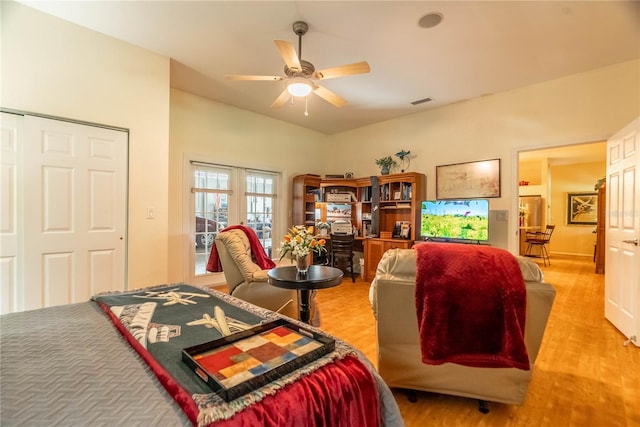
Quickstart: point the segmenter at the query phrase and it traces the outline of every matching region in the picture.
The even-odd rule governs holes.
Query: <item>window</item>
[[[273,257],[272,232],[274,214],[277,209],[276,203],[278,180],[278,173],[259,171],[192,161],[193,187],[193,211],[195,216],[194,245],[194,268],[195,276],[207,275],[206,266],[215,238],[219,231],[230,225],[244,224],[252,228],[256,233],[267,254]],[[244,198],[235,196],[244,193]],[[243,182],[245,188],[238,188]]]

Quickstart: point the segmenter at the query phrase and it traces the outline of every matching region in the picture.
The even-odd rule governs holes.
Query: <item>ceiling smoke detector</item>
[[[443,18],[442,14],[438,12],[431,12],[421,17],[418,21],[418,26],[425,29],[432,28],[438,25],[442,22]]]

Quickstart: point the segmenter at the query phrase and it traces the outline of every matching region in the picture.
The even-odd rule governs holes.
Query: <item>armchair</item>
[[[274,287],[268,283],[267,271],[254,262],[255,256],[252,252],[250,241],[246,233],[252,233],[251,229],[245,228],[227,229],[217,234],[215,241],[215,248],[231,295],[240,299],[270,310],[278,312],[298,320],[298,296],[296,291]],[[312,299],[312,320],[315,310],[315,305]]]
[[[478,399],[481,404],[481,411],[486,412],[486,400],[518,405],[523,403],[556,291],[550,284],[545,283],[543,273],[536,264],[524,258],[517,258],[526,285],[526,325],[524,338],[530,361],[531,371],[509,368],[472,367],[451,363],[428,365],[421,362],[420,341],[415,307],[416,289],[416,249],[395,249],[385,252],[377,268],[377,273],[370,289],[370,299],[376,320],[378,347],[378,371],[390,387],[427,391]]]

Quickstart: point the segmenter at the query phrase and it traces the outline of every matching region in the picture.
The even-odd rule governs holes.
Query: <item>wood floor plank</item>
[[[490,414],[479,413],[476,400],[419,392],[417,403],[410,403],[402,390],[393,390],[407,427],[438,426],[603,426],[640,427],[640,349],[632,345],[623,347],[625,337],[604,318],[604,276],[594,274],[595,267],[590,257],[551,256],[552,265],[545,267],[540,263],[547,281],[555,287],[557,294],[524,405],[518,406],[490,403]],[[375,322],[368,299],[369,284],[358,278],[356,284],[346,280],[338,287],[319,291],[317,297],[321,315],[321,329],[350,343],[362,351],[376,367],[377,361]]]

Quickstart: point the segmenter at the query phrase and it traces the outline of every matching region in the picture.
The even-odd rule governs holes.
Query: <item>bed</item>
[[[183,363],[168,359],[170,351],[177,352],[185,345],[178,330],[198,330],[198,340],[218,339],[225,335],[213,320],[220,313],[212,308],[221,307],[231,328],[253,326],[281,319],[309,328],[298,322],[216,291],[182,284],[173,284],[133,291],[96,296],[91,301],[0,316],[0,424],[4,426],[93,425],[233,426],[238,425],[290,426],[299,425],[369,425],[402,426],[403,422],[393,395],[367,359],[356,349],[334,337],[335,350],[240,397],[227,401],[214,392]],[[145,311],[151,305],[169,311],[184,307],[194,309],[197,300],[204,300],[212,315],[174,314],[170,321],[157,317],[161,310],[133,319],[128,305],[118,305],[119,297],[140,300],[138,311]],[[172,348],[154,355],[152,348]],[[146,331],[143,338],[138,331]]]

